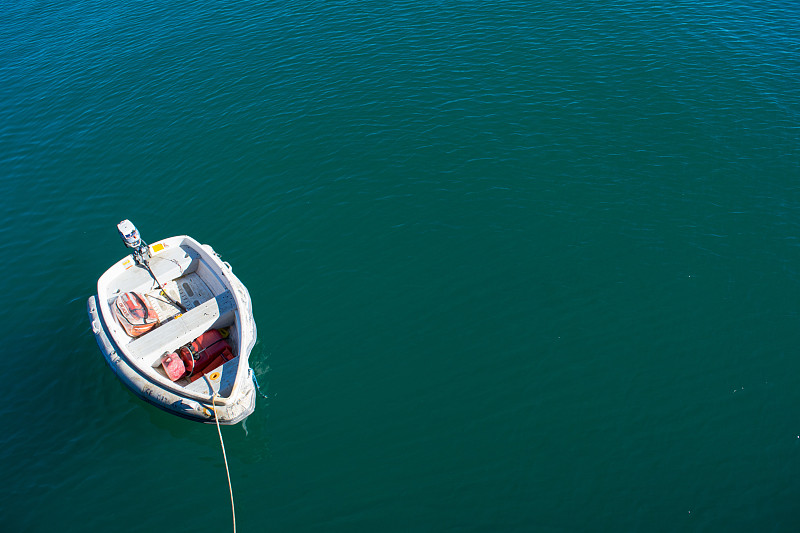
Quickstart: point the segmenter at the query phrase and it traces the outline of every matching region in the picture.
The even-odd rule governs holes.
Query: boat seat
[[[213,328],[228,325],[233,322],[232,317],[225,316],[234,312],[236,306],[233,294],[226,292],[199,304],[181,315],[167,322],[138,338],[132,340],[127,347],[130,354],[135,361],[152,366],[160,356],[192,341],[206,331]]]

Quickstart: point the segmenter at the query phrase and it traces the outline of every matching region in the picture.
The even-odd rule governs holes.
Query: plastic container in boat
[[[175,352],[166,354],[161,357],[161,363],[165,372],[171,381],[176,381],[182,377],[186,372],[186,368],[182,359]]]

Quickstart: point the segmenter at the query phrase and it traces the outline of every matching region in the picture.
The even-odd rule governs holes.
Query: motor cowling
[[[125,219],[118,224],[117,228],[120,236],[127,247],[133,250],[132,254],[136,263],[146,268],[151,257],[149,246],[142,239],[138,230],[129,219]]]
[[[134,249],[138,248],[142,245],[141,237],[138,230],[129,219],[125,219],[118,224],[117,227],[120,236],[127,247]]]

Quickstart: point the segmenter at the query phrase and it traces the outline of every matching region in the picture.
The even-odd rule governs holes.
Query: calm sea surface
[[[800,522],[800,9],[796,1],[429,1],[4,2],[0,36],[0,216],[5,370],[0,459],[3,532],[227,531],[233,524],[217,430],[163,413],[132,396],[107,368],[92,336],[84,308],[101,272],[126,253],[114,225],[129,217],[149,241],[185,233],[214,246],[250,289],[260,335],[250,362],[268,395],[244,425],[223,428],[235,496],[239,532],[798,531]]]

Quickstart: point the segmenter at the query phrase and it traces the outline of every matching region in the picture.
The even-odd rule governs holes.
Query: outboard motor
[[[187,311],[186,307],[180,302],[175,300],[169,296],[151,268],[149,263],[151,258],[150,249],[147,243],[142,240],[139,231],[127,218],[118,224],[117,227],[120,236],[127,247],[133,250],[133,257],[137,265],[148,270],[163,294],[168,300],[183,312]]]
[[[133,256],[137,264],[146,267],[151,257],[148,245],[142,240],[139,231],[127,218],[118,224],[117,227],[120,236],[127,247],[133,249]]]

